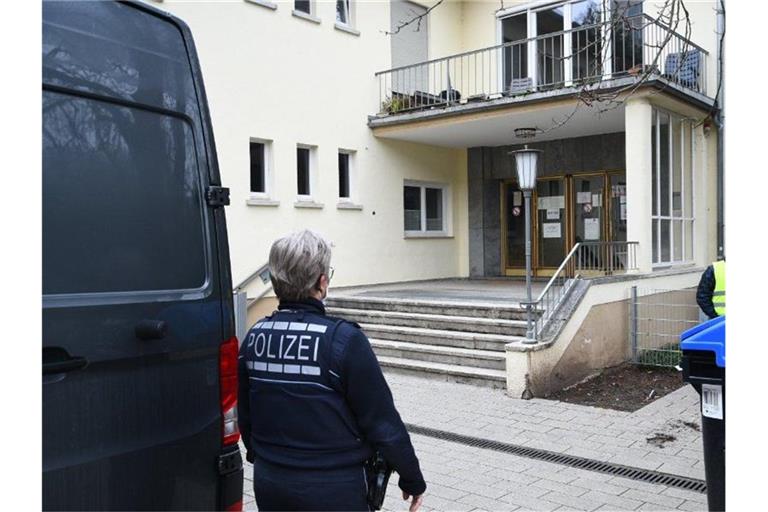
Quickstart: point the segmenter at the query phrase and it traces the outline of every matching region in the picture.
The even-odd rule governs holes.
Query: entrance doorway
[[[531,201],[532,223],[532,268],[534,276],[552,276],[576,242],[626,241],[626,182],[624,172],[603,171],[596,173],[554,176],[539,179]],[[503,274],[510,276],[525,275],[525,216],[522,192],[515,181],[504,181],[501,190],[502,254]]]

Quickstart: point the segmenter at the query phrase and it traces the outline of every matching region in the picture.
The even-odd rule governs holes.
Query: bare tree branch
[[[389,112],[434,105],[458,102],[462,95],[467,99],[508,95],[512,87],[504,82],[501,90],[495,89],[494,81],[508,80],[506,64],[499,70],[487,69],[487,64],[517,59],[518,66],[533,44],[535,59],[539,59],[538,73],[546,73],[533,78],[537,83],[536,91],[554,88],[571,88],[576,99],[573,111],[544,128],[536,127],[539,133],[551,132],[572,120],[580,109],[587,107],[599,115],[623,106],[627,100],[650,82],[656,86],[649,94],[660,94],[674,84],[695,89],[703,84],[701,49],[690,42],[691,30],[690,14],[683,0],[664,0],[653,16],[631,8],[638,4],[629,2],[615,3],[604,0],[590,5],[573,29],[520,40],[398,69],[395,75],[390,75],[390,95],[382,105],[389,105]],[[396,34],[415,22],[419,31],[421,22],[445,0],[440,0],[423,13],[401,22],[388,35]],[[514,76],[521,80],[530,75],[530,63]],[[500,0],[496,13],[505,9],[504,0]],[[480,75],[476,73],[480,61]],[[525,94],[535,91],[530,88]]]
[[[416,30],[418,32],[421,28],[421,24],[423,19],[427,17],[435,8],[442,4],[444,0],[438,0],[435,4],[427,9],[424,13],[417,15],[410,19],[405,21],[400,21],[396,27],[391,31],[384,31],[384,35],[392,35],[397,34],[404,28],[414,23],[417,23]]]

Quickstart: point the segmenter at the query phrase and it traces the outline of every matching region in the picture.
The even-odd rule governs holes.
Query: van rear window
[[[181,119],[149,111],[44,90],[43,101],[43,294],[88,293],[192,289],[202,287],[206,279],[204,204],[202,199],[200,175],[191,127]]]

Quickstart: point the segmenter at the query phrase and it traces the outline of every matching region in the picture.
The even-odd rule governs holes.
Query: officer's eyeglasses
[[[329,283],[332,278],[334,274],[334,267],[330,266],[332,267],[329,267],[329,271],[327,276]]]

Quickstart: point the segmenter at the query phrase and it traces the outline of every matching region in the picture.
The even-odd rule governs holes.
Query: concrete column
[[[483,148],[470,148],[467,153],[468,219],[468,237],[469,277],[481,277],[485,275],[484,231],[483,219],[484,215],[484,201],[483,186],[484,182],[483,153]]]
[[[694,257],[696,264],[700,266],[706,266],[716,260],[717,253],[717,131],[713,126],[707,134],[701,126],[694,129],[694,165],[693,169],[694,189]]]
[[[637,265],[640,272],[650,272],[652,263],[652,183],[651,179],[652,171],[652,151],[651,138],[652,106],[646,98],[630,98],[627,103],[625,110],[626,153],[627,209],[627,241],[639,241],[637,252]]]

